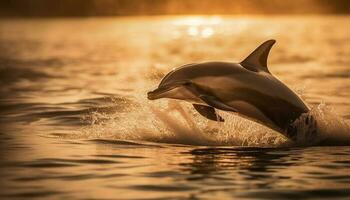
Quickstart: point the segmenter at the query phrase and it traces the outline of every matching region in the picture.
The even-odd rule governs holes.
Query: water
[[[346,16],[307,17],[303,16],[279,17],[169,17],[123,18],[47,19],[0,19],[0,149],[1,199],[15,198],[94,199],[246,199],[350,198],[350,133],[349,128],[350,92],[350,19]],[[273,38],[278,40],[269,57],[270,71],[290,87],[297,91],[310,106],[320,125],[321,134],[315,144],[294,145],[277,133],[259,125],[227,113],[220,113],[227,121],[223,124],[211,123],[199,115],[187,103],[164,100],[150,102],[146,98],[146,92],[155,88],[161,77],[174,67],[187,63],[210,60],[240,61],[261,42]]]

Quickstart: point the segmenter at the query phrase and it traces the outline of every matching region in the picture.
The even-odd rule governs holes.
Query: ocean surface
[[[350,199],[350,16],[274,16],[270,17],[214,16],[185,16],[177,17],[70,18],[54,19],[0,19],[0,199],[202,199]],[[229,113],[219,112],[226,119],[225,123],[210,122],[196,113],[189,103],[170,100],[148,101],[146,95],[147,91],[154,89],[165,74],[173,68],[188,63],[214,60],[239,62],[261,43],[269,39],[277,39],[269,58],[269,68],[272,73],[294,90],[307,102],[318,122],[320,135],[310,144],[293,144],[278,133],[262,126]]]

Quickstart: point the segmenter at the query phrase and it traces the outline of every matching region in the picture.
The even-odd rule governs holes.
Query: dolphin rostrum
[[[224,119],[216,113],[215,109],[232,112],[266,126],[281,133],[290,139],[296,140],[297,128],[293,123],[298,118],[310,110],[300,97],[270,73],[267,67],[267,59],[271,48],[274,44],[276,40],[268,40],[262,44],[240,63],[222,62],[209,62],[188,64],[173,70],[166,75],[161,81],[157,89],[148,93],[148,99],[153,100],[161,98],[167,98],[184,100],[192,103],[195,109],[203,116],[211,120],[224,121]],[[311,119],[304,117],[307,124]]]

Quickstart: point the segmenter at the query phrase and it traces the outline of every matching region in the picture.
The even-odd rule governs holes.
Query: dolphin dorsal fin
[[[261,71],[261,70],[266,72],[269,73],[270,73],[267,67],[267,59],[271,48],[274,44],[277,41],[273,40],[269,40],[267,41],[266,41],[258,47],[246,58],[240,63],[243,67],[249,70],[256,72]]]

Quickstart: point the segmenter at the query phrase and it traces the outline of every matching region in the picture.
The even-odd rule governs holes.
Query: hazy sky
[[[346,0],[295,0],[291,1],[277,0],[188,0],[0,0],[0,16],[93,16],[126,15],[151,15],[174,14],[350,14],[350,3]]]

